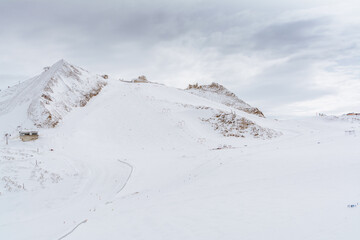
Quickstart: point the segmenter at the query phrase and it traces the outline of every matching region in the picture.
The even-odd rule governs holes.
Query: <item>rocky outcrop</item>
[[[202,118],[202,121],[210,123],[214,130],[220,132],[223,136],[228,137],[241,137],[243,138],[249,135],[255,138],[268,139],[280,136],[281,133],[271,129],[262,127],[250,120],[243,117],[237,116],[237,114],[233,112],[227,112],[219,111],[209,118]]]
[[[238,98],[235,94],[227,89],[223,86],[217,83],[213,83],[209,85],[200,85],[196,84],[192,85],[189,85],[186,91],[199,96],[212,100],[245,112],[256,115],[260,117],[265,117],[263,113],[257,108],[251,106],[242,100]]]

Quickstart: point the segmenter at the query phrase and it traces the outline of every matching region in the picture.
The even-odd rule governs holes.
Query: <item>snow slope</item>
[[[360,207],[347,207],[360,203],[360,191],[358,187],[360,164],[358,160],[360,139],[355,135],[346,135],[347,130],[360,131],[359,122],[331,121],[321,118],[282,121],[263,118],[185,91],[152,83],[125,83],[110,78],[106,87],[83,108],[73,108],[55,128],[41,129],[39,141],[23,143],[13,136],[8,145],[0,144],[0,175],[0,239],[7,239],[277,239],[358,239],[360,232],[358,225]],[[224,136],[220,131],[215,131],[211,123],[201,120],[210,118],[219,111],[234,114],[264,128],[283,134],[270,138],[257,138],[249,132],[243,133],[245,137]],[[7,114],[0,116],[0,121],[6,118]]]

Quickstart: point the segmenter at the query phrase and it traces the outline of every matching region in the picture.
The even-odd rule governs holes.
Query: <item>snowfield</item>
[[[337,118],[319,117],[291,120],[278,120],[266,118],[247,112],[223,102],[226,97],[210,98],[182,90],[151,83],[128,83],[109,78],[105,81],[96,75],[81,73],[76,90],[66,97],[54,90],[52,94],[57,97],[50,109],[58,112],[57,101],[68,104],[75,98],[80,101],[101,80],[101,90],[84,105],[73,104],[71,110],[63,114],[54,128],[43,126],[39,130],[40,139],[30,142],[21,142],[16,133],[19,126],[36,129],[37,120],[28,115],[29,103],[40,96],[44,88],[31,87],[25,101],[21,93],[15,99],[16,86],[0,94],[0,121],[3,133],[12,133],[8,146],[2,140],[0,147],[0,239],[174,239],[234,239],[258,240],[265,239],[304,240],[359,239],[360,204],[360,150],[359,145],[360,121],[348,121]],[[55,69],[52,73],[64,80],[64,74]],[[25,87],[31,82],[36,86],[32,79],[21,84]],[[259,130],[260,136],[253,133],[252,126]],[[69,64],[64,62],[55,68],[60,69]],[[67,87],[72,81],[67,77]],[[226,117],[215,116],[224,113]]]

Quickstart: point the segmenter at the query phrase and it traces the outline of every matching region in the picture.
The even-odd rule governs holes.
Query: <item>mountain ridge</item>
[[[260,117],[265,117],[264,115],[258,108],[250,106],[249,104],[242,100],[237,97],[234,93],[230,91],[222,85],[214,82],[208,85],[198,85],[197,83],[192,85],[190,84],[185,90],[191,93],[203,97],[213,101],[217,101],[227,106],[232,107],[245,112],[256,115]]]

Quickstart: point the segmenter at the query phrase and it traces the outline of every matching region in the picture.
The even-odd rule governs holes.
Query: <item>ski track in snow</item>
[[[83,221],[78,224],[70,231],[61,237],[57,239],[59,240],[64,239],[65,238],[75,231],[80,225],[85,223],[88,221],[86,220]]]
[[[130,167],[131,170],[125,182],[121,188],[117,191],[117,193],[121,192],[126,186],[132,175],[132,173],[134,169],[134,167],[130,164],[126,162],[119,160],[118,161]]]

